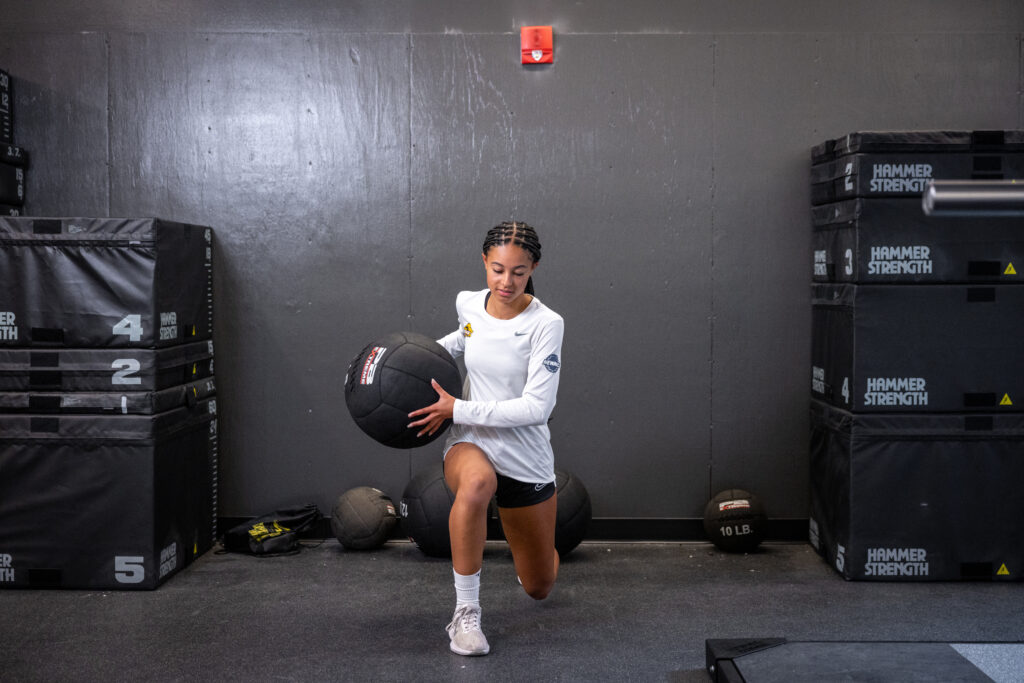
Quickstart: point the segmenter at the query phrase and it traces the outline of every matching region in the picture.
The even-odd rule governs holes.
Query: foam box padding
[[[811,153],[811,160],[814,165],[854,154],[865,153],[1001,153],[1024,150],[1024,130],[985,130],[967,131],[923,130],[919,131],[868,131],[852,132],[844,136],[827,140],[813,147]]]
[[[1024,475],[1024,414],[968,414],[858,415],[812,400],[811,411],[810,467],[811,494],[810,543],[846,579],[894,581],[982,580],[1020,581],[1024,573],[1024,518],[1015,512]]]
[[[75,414],[95,414],[152,415],[192,405],[203,399],[216,395],[216,385],[214,376],[199,381],[155,391],[91,392],[0,392],[0,413]]]
[[[912,152],[908,153],[888,152],[853,154],[812,166],[811,173],[811,205],[819,205],[856,198],[913,198],[920,199],[929,180],[1000,180],[1024,177],[1024,152],[1019,151],[1002,152]]]
[[[217,498],[217,436],[216,399],[210,397],[191,406],[151,416],[0,415],[0,588],[154,589],[212,547],[216,534]]]
[[[1018,412],[1024,404],[1024,354],[1020,351],[1024,334],[1024,286],[915,285],[818,285],[812,285],[811,397],[856,412]]]
[[[879,199],[859,199],[812,208],[813,234],[812,277],[814,282],[846,282],[866,284],[922,284],[965,283],[1024,284],[1024,220],[1012,217],[926,216],[919,200]]]
[[[212,232],[211,228],[150,218],[132,219],[0,217],[0,270],[9,284],[0,291],[0,346],[17,347],[110,348],[158,348],[211,338],[213,325]]]
[[[26,169],[0,161],[0,204],[19,207],[24,205],[25,199],[25,177]]]
[[[121,391],[144,392],[158,391],[214,376],[214,346],[211,340],[157,349],[54,349],[0,348],[0,392],[116,392]]]

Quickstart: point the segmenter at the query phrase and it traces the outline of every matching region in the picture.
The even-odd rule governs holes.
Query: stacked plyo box
[[[12,85],[9,73],[0,68],[0,143],[7,144],[13,144],[13,100]]]
[[[811,412],[811,543],[845,578],[860,580],[1020,580],[1024,573],[1024,518],[1014,510],[1024,478],[1024,279],[1024,220],[1010,217],[928,217],[922,211],[922,194],[929,179],[1007,179],[1024,177],[1024,131],[948,132],[859,132],[815,147],[812,157],[813,246]]]
[[[212,547],[216,535],[217,427],[212,332],[212,234],[210,228],[155,219],[59,218],[0,217],[0,424],[0,587],[32,587],[153,589]]]
[[[28,153],[23,149],[15,145],[14,136],[13,86],[9,73],[0,69],[0,215],[9,216],[21,216],[25,198],[25,176],[28,164]]]

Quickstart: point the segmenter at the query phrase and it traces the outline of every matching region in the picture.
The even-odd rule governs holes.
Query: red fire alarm
[[[553,35],[551,26],[523,26],[521,30],[521,58],[523,64],[548,64],[553,63]]]

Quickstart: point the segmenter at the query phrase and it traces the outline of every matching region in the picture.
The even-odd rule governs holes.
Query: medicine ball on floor
[[[367,434],[384,445],[397,448],[413,448],[427,444],[442,434],[450,424],[450,419],[432,435],[417,436],[417,429],[409,429],[409,412],[434,404],[438,397],[430,381],[434,378],[444,390],[456,398],[461,398],[462,379],[459,369],[451,355],[433,339],[414,332],[395,332],[367,345],[350,363],[345,380],[345,396],[348,410],[358,426]]]
[[[705,531],[709,538],[718,548],[730,552],[749,552],[754,550],[764,538],[767,519],[762,503],[756,495],[741,489],[729,489],[719,493],[708,502],[705,509],[703,523]]]
[[[556,468],[557,513],[555,547],[561,558],[576,548],[585,536],[592,517],[591,501],[588,492],[580,479],[568,471]]]
[[[444,480],[443,465],[442,461],[437,461],[413,477],[407,485],[403,493],[400,506],[402,528],[407,536],[415,543],[424,554],[435,557],[451,557],[451,548],[448,522],[454,496]]]
[[[377,548],[384,544],[390,536],[398,520],[395,507],[391,499],[381,491],[375,488],[363,486],[349,490],[338,498],[332,512],[331,525],[332,531],[338,540],[346,549],[359,550]]]

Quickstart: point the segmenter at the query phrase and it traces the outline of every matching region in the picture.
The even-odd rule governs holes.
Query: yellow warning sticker
[[[997,571],[997,575],[1005,576],[1009,576],[1010,574],[1004,562]]]
[[[1004,395],[999,404],[999,405],[1004,406],[1012,406],[1013,404],[1008,394],[1004,394]]]
[[[1012,262],[1008,264],[1008,265],[1004,272],[1004,275],[1016,275],[1017,273],[1012,263]]]

